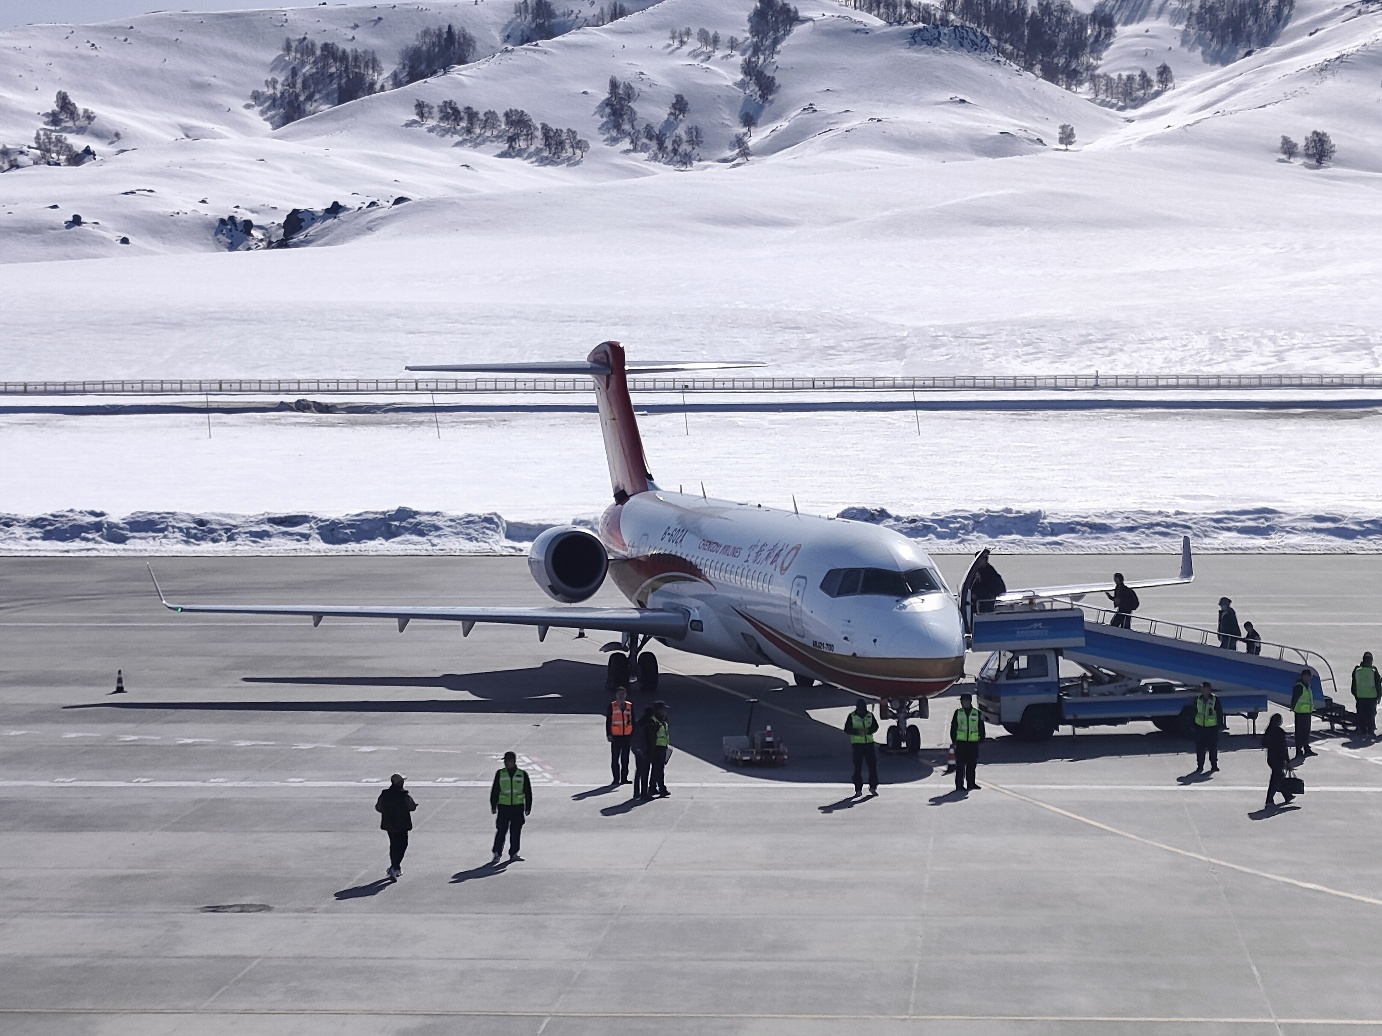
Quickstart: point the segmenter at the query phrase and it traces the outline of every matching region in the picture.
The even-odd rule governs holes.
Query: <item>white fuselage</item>
[[[907,699],[938,694],[962,675],[965,647],[959,607],[927,553],[903,535],[872,525],[655,490],[635,495],[605,512],[600,531],[611,558],[610,575],[627,598],[641,607],[683,609],[692,616],[691,630],[684,639],[667,642],[678,649],[731,661],[772,665],[874,697]]]

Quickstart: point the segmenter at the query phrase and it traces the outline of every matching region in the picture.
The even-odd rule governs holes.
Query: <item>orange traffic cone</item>
[[[944,773],[948,775],[954,773],[956,764],[954,747],[952,743],[948,750],[947,763]]]
[[[125,693],[122,670],[118,669],[115,688],[112,694],[121,694]]]

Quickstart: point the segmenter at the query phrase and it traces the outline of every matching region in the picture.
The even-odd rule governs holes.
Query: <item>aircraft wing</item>
[[[997,603],[1012,603],[1042,598],[1063,597],[1078,598],[1090,593],[1111,592],[1115,586],[1111,580],[1106,582],[1077,584],[1010,590],[996,598]],[[1142,588],[1186,584],[1194,581],[1193,560],[1189,536],[1183,536],[1180,570],[1176,577],[1167,577],[1125,580],[1125,585],[1132,588]]]
[[[463,635],[468,636],[475,623],[536,626],[541,641],[551,627],[598,630],[679,639],[688,632],[690,616],[683,611],[629,608],[610,609],[574,607],[552,608],[500,608],[496,607],[297,604],[277,605],[184,604],[171,602],[165,597],[152,570],[148,567],[162,606],[176,612],[196,612],[310,616],[317,627],[325,616],[361,618],[386,618],[396,620],[401,633],[412,619],[461,622]]]

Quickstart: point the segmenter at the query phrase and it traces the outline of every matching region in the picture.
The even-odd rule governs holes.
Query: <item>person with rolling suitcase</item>
[[[1291,803],[1296,794],[1287,783],[1300,780],[1288,775],[1290,764],[1290,757],[1281,713],[1273,713],[1262,738],[1262,746],[1266,750],[1267,762],[1271,772],[1266,798],[1265,809],[1276,809],[1275,795],[1279,793],[1283,796],[1283,805]]]

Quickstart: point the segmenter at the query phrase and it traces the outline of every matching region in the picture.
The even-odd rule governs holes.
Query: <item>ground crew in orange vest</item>
[[[622,685],[615,687],[615,698],[608,706],[606,714],[606,735],[611,748],[612,787],[630,783],[628,774],[634,722],[633,707],[626,699],[628,690]]]

